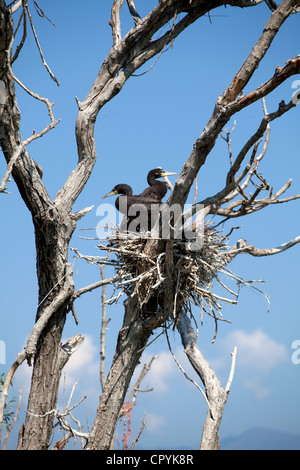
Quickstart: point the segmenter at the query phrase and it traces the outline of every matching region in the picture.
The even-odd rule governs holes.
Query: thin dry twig
[[[201,393],[205,400],[209,411],[211,414],[212,416],[212,412],[211,407],[207,398],[206,394],[198,384],[191,378],[190,378],[181,365],[177,359],[173,351],[172,350],[167,332],[166,328],[165,331],[165,333],[169,350],[175,362],[185,377],[185,378],[196,386]]]
[[[15,424],[18,417],[19,412],[21,403],[22,395],[22,390],[19,390],[19,397],[17,406],[13,421],[11,425],[7,431],[4,441],[3,448],[3,450],[6,450],[7,441],[10,434]]]
[[[227,276],[226,266],[231,259],[231,255],[229,255],[228,238],[223,235],[222,231],[218,231],[207,225],[204,231],[202,242],[197,249],[189,249],[189,245],[180,240],[175,239],[172,244],[172,250],[169,255],[172,259],[171,270],[166,268],[166,253],[162,252],[151,258],[143,252],[147,239],[138,237],[135,233],[120,233],[118,229],[112,228],[112,234],[106,238],[107,244],[99,244],[99,249],[107,251],[108,255],[105,257],[79,256],[88,262],[98,264],[102,266],[112,264],[111,254],[115,255],[113,264],[116,271],[114,278],[115,288],[110,298],[105,301],[110,304],[117,302],[122,295],[135,296],[141,307],[155,294],[158,303],[164,303],[164,296],[166,289],[171,293],[170,318],[175,327],[179,314],[191,315],[193,305],[200,308],[201,314],[205,313],[212,318],[215,324],[214,342],[218,329],[218,322],[230,322],[222,317],[222,307],[224,303],[236,305],[238,301],[238,293],[229,287],[225,280]],[[239,275],[235,277],[238,286],[243,285],[255,288],[254,284],[243,280]],[[230,295],[225,296],[214,291],[214,285],[218,285]]]
[[[72,436],[82,438],[88,441],[88,433],[81,432],[81,426],[79,420],[75,419],[71,415],[71,411],[80,405],[86,398],[84,395],[75,405],[70,406],[73,396],[76,387],[78,383],[77,379],[71,390],[69,398],[64,410],[62,413],[58,410],[54,409],[40,415],[32,413],[28,410],[27,413],[37,418],[43,418],[51,414],[53,414],[57,419],[60,426],[63,430],[68,431],[70,438],[72,434]],[[77,423],[80,430],[79,431],[71,427],[69,423],[65,420],[67,416],[71,416],[72,419]]]
[[[120,42],[122,38],[121,30],[120,13],[121,7],[122,9],[123,0],[114,0],[112,7],[111,14],[111,18],[109,22],[110,25],[112,29],[113,39],[113,45],[118,45]]]
[[[26,8],[30,23],[31,27],[35,40],[37,47],[39,51],[43,66],[45,67],[48,72],[50,76],[55,82],[59,87],[60,84],[57,79],[53,73],[45,60],[39,41],[37,35],[33,22],[28,5],[26,2]],[[36,6],[36,1],[35,4]]]
[[[107,292],[106,291],[106,284],[103,284],[102,287],[102,303],[101,301],[102,309],[101,329],[100,338],[100,383],[103,392],[105,383],[105,361],[106,339],[106,332],[107,326],[110,320],[107,320],[106,309]],[[104,266],[100,266],[102,281],[104,281],[105,277]]]
[[[141,383],[150,370],[152,364],[154,360],[158,358],[158,356],[152,356],[152,357],[148,364],[145,363],[142,370],[139,375],[137,380],[131,390],[128,394],[120,411],[119,415],[119,419],[123,417],[126,414],[131,413],[132,408],[136,405],[137,395],[142,392],[149,392],[153,390],[153,388],[145,390],[142,390],[140,387]],[[144,414],[139,431],[136,437],[130,446],[129,451],[133,449],[138,441],[146,425],[145,414]],[[127,433],[126,425],[128,424],[124,418],[124,425],[123,438],[124,444],[130,436]],[[128,449],[127,442],[126,444]]]
[[[229,394],[231,385],[233,380],[236,364],[236,359],[238,350],[237,347],[234,347],[234,349],[232,353],[231,352],[232,360],[231,367],[229,376],[228,381],[225,388],[225,392],[228,394]]]
[[[7,182],[12,171],[14,165],[22,153],[30,143],[37,139],[42,137],[57,125],[61,121],[55,119],[52,108],[53,108],[54,103],[52,103],[46,98],[42,97],[36,93],[31,90],[18,79],[13,72],[11,67],[10,58],[13,38],[7,51],[7,65],[9,73],[19,86],[21,86],[29,95],[37,100],[42,102],[46,105],[51,122],[44,129],[39,132],[33,131],[32,135],[18,145],[10,159],[9,163],[7,165],[7,169],[5,174],[1,181],[0,188],[0,192],[5,192]]]

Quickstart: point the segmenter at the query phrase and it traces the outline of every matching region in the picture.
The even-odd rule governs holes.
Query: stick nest
[[[171,301],[173,312],[173,317],[176,321],[177,314],[181,311],[192,314],[192,305],[200,307],[201,311],[201,322],[205,313],[214,318],[216,325],[218,320],[223,320],[221,312],[223,302],[236,304],[238,294],[229,289],[220,278],[229,273],[226,267],[229,261],[228,250],[228,239],[220,231],[216,231],[213,227],[206,226],[196,250],[194,244],[181,240],[166,241],[162,252],[153,256],[145,255],[145,247],[148,240],[132,233],[122,234],[116,229],[112,229],[112,235],[106,239],[107,243],[97,245],[102,250],[107,251],[107,257],[97,262],[114,265],[119,278],[115,285],[115,290],[108,303],[116,302],[123,293],[129,296],[136,295],[141,307],[147,303],[151,298],[157,298],[156,309],[159,309],[165,298],[167,292]],[[230,294],[230,298],[220,296],[212,291],[215,282]]]

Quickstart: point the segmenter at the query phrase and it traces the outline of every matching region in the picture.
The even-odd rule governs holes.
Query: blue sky
[[[146,172],[157,166],[179,173],[211,114],[216,100],[241,66],[264,27],[270,13],[264,3],[255,9],[220,8],[209,18],[203,17],[175,40],[173,47],[168,49],[148,73],[130,79],[117,97],[103,108],[96,122],[95,133],[98,158],[91,178],[75,204],[74,211],[95,204],[94,210],[78,223],[71,245],[83,253],[98,255],[95,241],[81,240],[79,236],[93,236],[92,232],[81,232],[80,228],[95,227],[100,221],[95,212],[103,196],[117,183],[128,182],[138,194],[146,185]],[[221,426],[221,437],[239,434],[252,427],[260,426],[300,434],[299,386],[300,382],[300,365],[292,364],[292,342],[300,339],[299,272],[299,245],[277,256],[257,259],[241,254],[229,267],[246,280],[265,279],[262,288],[270,297],[270,312],[264,296],[250,288],[241,288],[238,306],[224,306],[223,314],[232,324],[221,323],[215,344],[211,344],[215,328],[209,318],[204,318],[204,325],[199,330],[198,346],[211,363],[224,386],[228,377],[233,346],[238,346],[237,368]],[[31,144],[28,151],[44,168],[44,182],[51,196],[55,195],[76,164],[77,159],[74,129],[77,109],[75,96],[82,100],[88,91],[112,43],[109,24],[111,1],[79,3],[40,0],[39,4],[58,29],[38,16],[31,6],[37,32],[47,62],[61,83],[58,88],[41,64],[31,33],[14,68],[15,74],[31,89],[55,102],[54,115],[62,120],[55,130]],[[132,416],[132,438],[137,432],[146,411],[147,425],[139,444],[139,448],[198,448],[207,407],[198,389],[184,378],[170,354],[164,336],[160,336],[145,352],[142,363],[158,355],[143,385],[154,390],[140,395]],[[2,267],[0,305],[1,318],[0,339],[6,346],[6,364],[0,364],[0,372],[6,371],[24,345],[34,322],[37,297],[34,239],[31,218],[12,181],[9,186],[10,194],[1,196],[0,258]],[[87,393],[88,397],[75,414],[85,425],[87,408],[91,427],[100,392],[99,380],[100,290],[78,299],[76,306],[79,323],[77,327],[72,317],[67,319],[64,340],[79,332],[87,338],[66,367],[66,394],[78,378],[74,402]],[[300,194],[299,150],[300,138],[300,107],[271,124],[271,141],[261,169],[276,191],[292,177],[293,183],[286,195]],[[231,245],[240,237],[261,248],[277,246],[300,235],[299,200],[285,205],[276,205],[245,218],[229,222],[227,226],[242,225],[232,236]],[[299,53],[299,15],[295,15],[286,22],[246,90],[250,91],[270,77],[277,66]],[[203,199],[223,187],[228,158],[225,142],[219,139],[198,179],[198,195]],[[24,139],[48,123],[46,110],[18,88],[18,100],[22,113],[22,134]],[[231,139],[234,155],[258,126],[263,113],[260,102],[236,116],[237,124]],[[108,310],[110,321],[107,333],[107,372],[113,353],[123,311],[122,299]],[[76,287],[81,287],[99,279],[99,269],[77,259],[74,266]],[[269,112],[274,111],[283,98],[287,103],[292,97],[294,77],[283,84],[266,102]],[[15,377],[12,395],[17,396],[19,387],[23,389],[23,406],[19,415],[23,421],[30,370],[24,363]],[[169,334],[173,350],[189,376],[197,380],[183,353],[177,332]],[[136,5],[143,17],[156,2],[136,0]],[[122,20],[123,33],[127,32],[132,23],[124,4]],[[3,159],[0,163],[0,173],[4,175],[5,165]],[[61,410],[63,399],[62,392],[58,403]],[[200,312],[195,310],[194,314],[199,319]]]

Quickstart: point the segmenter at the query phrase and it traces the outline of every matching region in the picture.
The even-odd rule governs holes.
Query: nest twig
[[[216,320],[222,320],[221,315],[222,302],[237,304],[237,294],[227,287],[220,278],[221,270],[227,263],[228,239],[219,231],[207,227],[203,235],[199,248],[190,250],[186,240],[174,240],[172,247],[173,267],[172,280],[174,295],[174,318],[179,308],[186,313],[191,312],[192,304],[200,307],[202,313],[206,313]],[[112,264],[112,253],[115,257],[113,262],[119,279],[115,284],[115,291],[107,303],[113,303],[124,293],[128,296],[136,295],[141,306],[146,303],[154,294],[158,299],[164,291],[167,277],[165,268],[166,252],[162,252],[152,258],[143,253],[147,239],[139,237],[134,233],[122,234],[114,227],[111,236],[106,239],[107,243],[97,245],[102,250],[107,251],[107,257],[96,261],[103,263]],[[211,291],[215,280],[221,287],[229,292],[232,298],[224,297]],[[148,267],[140,273],[141,261]]]
[[[115,226],[111,230],[111,235],[102,240],[98,245],[99,250],[107,252],[106,256],[98,256],[94,258],[93,262],[101,265],[106,264],[115,267],[117,279],[114,285],[115,289],[110,297],[106,302],[110,304],[117,302],[121,295],[136,296],[141,307],[146,304],[152,297],[157,300],[155,308],[159,309],[164,298],[166,289],[171,290],[173,315],[171,321],[176,323],[179,313],[187,314],[194,318],[192,311],[193,306],[200,307],[201,324],[205,313],[215,321],[215,333],[213,342],[216,337],[219,321],[231,322],[222,317],[222,305],[227,304],[237,305],[238,294],[228,286],[225,278],[235,280],[238,286],[243,283],[249,285],[238,276],[234,275],[226,267],[230,260],[228,242],[228,237],[214,227],[206,225],[198,248],[190,249],[188,241],[174,239],[172,245],[172,270],[170,275],[166,266],[167,262],[167,249],[151,257],[146,254],[144,249],[148,239],[135,233],[122,233]],[[90,255],[86,261],[91,262]],[[77,253],[81,258],[86,256]]]

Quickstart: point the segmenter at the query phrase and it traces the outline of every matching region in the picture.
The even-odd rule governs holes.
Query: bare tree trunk
[[[49,415],[39,418],[35,417],[43,415],[56,406],[61,369],[66,361],[66,356],[61,348],[61,336],[66,317],[68,303],[74,291],[73,283],[68,271],[68,248],[69,242],[76,225],[76,216],[72,215],[67,205],[51,200],[42,182],[40,170],[24,148],[14,164],[12,174],[24,201],[31,213],[35,229],[35,235],[37,262],[37,274],[39,290],[39,305],[36,319],[43,315],[43,311],[56,299],[58,293],[62,293],[62,300],[58,309],[54,311],[49,321],[43,331],[35,349],[29,353],[28,361],[35,356],[26,423],[23,435],[19,443],[19,448],[26,449],[47,449],[52,430],[53,416]],[[12,20],[3,0],[1,0],[0,7],[1,33],[0,68],[2,72],[1,80],[5,83],[5,105],[0,106],[0,142],[5,157],[8,163],[22,143],[22,138],[20,132],[20,112],[18,108],[15,90],[14,81],[8,70],[9,53],[13,34]]]
[[[53,415],[45,414],[56,407],[58,392],[62,369],[65,364],[65,356],[61,347],[61,338],[66,318],[69,300],[74,292],[73,282],[68,273],[68,246],[70,235],[62,237],[62,232],[73,225],[69,219],[68,225],[58,223],[53,221],[49,224],[43,224],[44,230],[41,230],[41,225],[36,225],[37,270],[39,287],[39,306],[37,320],[47,306],[51,305],[51,301],[57,297],[58,293],[65,290],[67,295],[63,304],[58,310],[54,312],[42,333],[37,345],[37,349],[34,360],[34,364],[24,432],[23,437],[19,441],[19,448],[28,450],[33,449],[47,449],[52,431]]]
[[[200,446],[200,450],[219,450],[219,430],[225,406],[229,393],[235,365],[235,358],[236,350],[233,354],[233,359],[231,373],[225,389],[223,389],[215,373],[210,366],[208,362],[203,356],[198,348],[196,338],[190,319],[186,316],[181,316],[177,326],[179,333],[180,333],[185,352],[192,366],[200,378],[205,387],[209,408],[203,429]]]
[[[157,299],[153,298],[141,309],[135,296],[128,298],[125,302],[125,313],[123,325],[119,333],[116,349],[112,363],[99,404],[95,420],[91,431],[86,449],[89,450],[110,450],[115,429],[126,394],[128,390],[131,378],[150,337],[154,329],[158,327],[168,319],[168,312],[159,311],[153,311],[154,305],[157,304]]]

